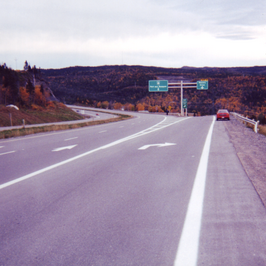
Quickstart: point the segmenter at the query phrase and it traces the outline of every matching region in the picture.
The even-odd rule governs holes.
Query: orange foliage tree
[[[46,104],[46,97],[43,95],[41,86],[37,85],[36,87],[35,85],[34,96],[34,103],[41,106],[45,106]]]
[[[22,105],[27,106],[29,105],[29,94],[26,89],[25,87],[20,87],[19,91],[20,95],[20,101]]]
[[[122,104],[118,102],[117,101],[114,105],[114,109],[119,110],[121,110],[122,106]]]

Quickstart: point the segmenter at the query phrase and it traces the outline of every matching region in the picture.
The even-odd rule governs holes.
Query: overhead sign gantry
[[[152,92],[167,92],[168,90],[168,88],[180,88],[181,90],[181,97],[180,102],[181,116],[184,116],[183,97],[183,89],[190,88],[195,88],[198,90],[208,90],[208,80],[202,80],[195,82],[184,82],[181,80],[180,82],[174,83],[168,83],[168,80],[150,80],[149,83],[149,91]],[[187,107],[187,101],[186,103],[186,109]]]

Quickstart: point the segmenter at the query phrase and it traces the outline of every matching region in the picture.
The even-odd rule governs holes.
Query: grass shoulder
[[[258,132],[259,133],[265,136],[266,136],[266,125],[259,125],[258,128],[259,129]]]
[[[29,108],[22,107],[18,111],[14,108],[10,107],[5,107],[4,105],[0,105],[0,127],[9,126],[18,126],[23,125],[23,119],[26,125],[55,122],[66,121],[78,120],[83,119],[83,117],[66,106],[64,104],[56,102],[49,102],[45,108],[34,104]]]
[[[21,128],[11,129],[0,131],[0,139],[23,136],[31,134],[46,132],[79,128],[81,127],[97,125],[107,123],[121,121],[127,119],[132,118],[132,116],[123,114],[111,113],[117,116],[117,117],[107,119],[103,120],[89,121],[81,121],[85,118],[72,110],[61,103],[54,103],[54,106],[46,109],[36,107],[32,109],[24,109],[18,110],[11,108],[0,106],[0,126],[10,126],[10,112],[12,116],[12,126],[21,126]],[[37,124],[46,123],[60,122],[65,121],[73,121],[76,120],[80,120],[80,123],[73,123],[57,125],[37,126]],[[22,119],[24,119],[26,125],[36,125],[32,127],[23,127]]]

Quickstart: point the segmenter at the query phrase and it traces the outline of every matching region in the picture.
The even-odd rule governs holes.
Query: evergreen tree
[[[26,91],[29,93],[30,103],[32,103],[34,91],[35,89],[30,79],[28,79],[28,81],[26,85]]]
[[[27,60],[26,60],[24,64],[24,71],[27,71],[28,69],[28,65],[29,67]]]

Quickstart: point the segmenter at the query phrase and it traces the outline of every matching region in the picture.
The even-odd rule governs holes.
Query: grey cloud
[[[67,1],[51,0],[27,1],[9,0],[10,4],[5,4],[0,12],[0,22],[3,27],[2,31],[27,32],[31,32],[31,34],[46,33],[53,34],[56,38],[60,37],[66,39],[73,37],[83,39],[103,37],[104,38],[121,38],[133,35],[143,36],[162,31],[167,31],[173,33],[190,30],[201,30],[216,34],[216,31],[225,31],[223,35],[228,35],[224,26],[231,25],[260,25],[265,23],[262,11],[265,4],[265,0],[245,0],[241,1],[237,0],[146,0],[125,1],[119,0],[108,1],[108,0],[87,1],[83,0]]]
[[[8,45],[18,41],[16,48],[19,52],[20,43],[23,39],[24,47],[31,44],[31,39],[39,38],[44,44],[46,37],[50,44],[54,42],[61,45],[67,45],[73,41],[78,44],[93,39],[97,39],[98,43],[130,38],[155,36],[154,40],[162,33],[166,33],[170,36],[175,35],[175,42],[177,34],[193,36],[195,32],[222,39],[237,40],[249,40],[257,37],[254,31],[258,26],[265,25],[265,13],[266,0],[260,0],[146,0],[67,0],[63,1],[59,0],[10,0],[0,2],[0,46],[6,48],[4,42],[8,39]],[[134,58],[143,58],[143,54],[139,57],[134,53]],[[93,60],[100,62],[100,58],[95,57]],[[182,51],[177,58],[181,57],[184,52]],[[74,56],[73,63],[78,58]],[[84,59],[81,55],[80,62]],[[166,56],[164,51],[162,57]],[[103,62],[107,58],[102,58]]]
[[[218,35],[215,37],[222,39],[238,40],[250,40],[255,39],[255,37],[251,37],[253,36],[248,33],[247,34],[237,33],[231,33],[233,34],[222,35]]]
[[[265,25],[266,7],[266,0],[252,0],[254,1],[246,0],[185,0],[181,1],[171,0],[150,0],[152,4],[155,3],[161,6],[166,6],[172,10],[176,10],[180,12],[184,12],[191,13],[193,16],[201,18],[201,23],[205,24],[209,23],[213,23],[218,26],[227,24],[232,25]]]

